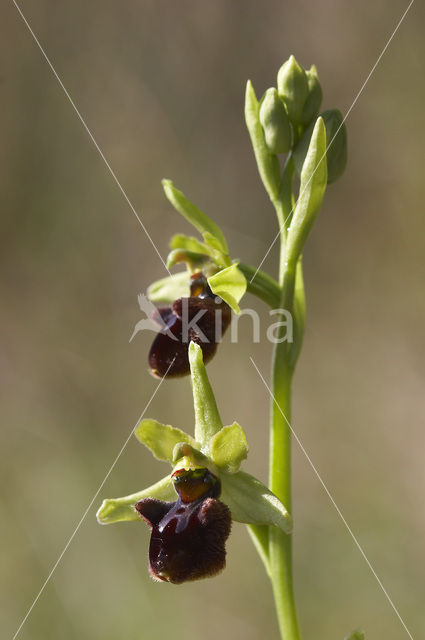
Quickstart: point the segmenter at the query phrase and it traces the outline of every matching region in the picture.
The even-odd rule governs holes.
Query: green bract
[[[259,117],[259,103],[256,97],[252,84],[249,80],[246,87],[245,102],[245,118],[246,124],[251,140],[256,160],[259,173],[265,188],[270,198],[273,202],[277,200],[279,196],[281,188],[280,166],[277,157],[270,152],[266,143],[262,126]]]
[[[345,124],[341,112],[337,109],[330,109],[322,113],[321,116],[325,124],[328,149],[326,153],[328,173],[328,184],[336,181],[344,172],[347,161],[347,137]],[[313,122],[304,133],[295,149],[293,157],[296,171],[300,176],[308,150],[314,127]]]
[[[326,131],[322,118],[318,118],[315,125],[306,157],[302,168],[300,185],[299,196],[293,215],[287,238],[287,259],[288,263],[295,265],[303,249],[306,240],[322,203],[327,182],[326,147]]]
[[[248,447],[243,430],[237,423],[223,427],[203,362],[201,348],[192,342],[189,349],[195,411],[195,438],[180,430],[153,420],[142,420],[134,432],[138,440],[150,449],[156,458],[167,461],[173,465],[174,469],[193,469],[203,467],[209,468],[221,480],[222,492],[220,498],[230,509],[234,520],[245,524],[276,526],[289,534],[292,527],[292,519],[282,503],[278,499],[266,486],[254,477],[240,470],[240,464],[247,457]],[[176,499],[170,474],[160,481],[144,490],[121,498],[104,500],[97,513],[98,521],[103,524],[140,519],[133,506],[140,500],[147,497],[168,501]]]

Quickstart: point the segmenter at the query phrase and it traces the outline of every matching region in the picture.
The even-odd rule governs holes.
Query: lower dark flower
[[[187,375],[190,371],[188,353],[188,347],[191,340],[200,345],[202,349],[204,362],[208,362],[214,355],[221,337],[226,330],[231,320],[231,308],[219,297],[214,295],[208,285],[207,279],[200,273],[196,273],[191,278],[190,297],[180,298],[174,301],[171,306],[159,307],[152,317],[162,328],[155,338],[151,347],[148,358],[149,368],[152,374],[158,377],[169,376],[173,377]]]
[[[149,567],[152,577],[160,581],[165,581],[177,584],[188,581],[209,577],[218,573],[224,568],[226,555],[225,544],[231,530],[231,517],[229,508],[218,499],[221,489],[220,480],[207,469],[186,470],[182,469],[174,473],[172,478],[178,497],[175,502],[165,502],[150,498],[143,499],[135,505],[136,510],[152,529],[149,551]]]

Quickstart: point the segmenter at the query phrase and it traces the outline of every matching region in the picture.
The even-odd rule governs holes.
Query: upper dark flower
[[[159,307],[152,317],[162,328],[155,338],[151,347],[148,358],[149,368],[152,374],[158,377],[168,376],[175,377],[189,374],[190,370],[188,354],[188,347],[191,340],[201,346],[205,363],[211,359],[216,351],[218,343],[229,325],[231,318],[231,309],[220,297],[213,294],[208,284],[207,278],[200,271],[191,276],[190,285],[190,296],[178,298],[169,306]]]

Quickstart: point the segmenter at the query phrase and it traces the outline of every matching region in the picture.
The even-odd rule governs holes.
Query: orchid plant
[[[345,169],[347,152],[345,123],[337,108],[320,112],[322,91],[315,66],[306,71],[292,56],[279,69],[276,87],[269,88],[259,101],[250,81],[246,85],[245,118],[261,180],[277,215],[280,255],[277,279],[230,256],[227,240],[218,225],[195,205],[169,180],[163,180],[164,192],[171,204],[199,233],[200,237],[177,234],[171,238],[167,267],[184,264],[185,270],[153,283],[148,289],[148,298],[158,306],[153,316],[160,328],[153,342],[148,358],[149,371],[158,378],[191,375],[195,420],[193,435],[151,419],[142,420],[135,430],[135,437],[149,449],[157,459],[171,464],[171,471],[152,486],[125,497],[104,500],[96,515],[101,524],[144,520],[150,528],[149,569],[152,577],[159,581],[177,583],[213,576],[225,567],[225,545],[233,521],[246,524],[272,584],[281,637],[285,640],[301,640],[293,590],[292,567],[291,466],[291,390],[293,375],[302,344],[305,322],[305,300],[302,263],[302,253],[321,206],[327,186],[341,176]],[[233,313],[240,313],[240,303],[246,292],[255,295],[272,308],[290,312],[293,322],[293,342],[286,341],[282,333],[275,342],[272,362],[270,428],[270,470],[268,487],[240,468],[249,453],[244,430],[237,422],[223,426],[205,366],[214,355]],[[363,640],[364,632],[354,631],[345,640]]]

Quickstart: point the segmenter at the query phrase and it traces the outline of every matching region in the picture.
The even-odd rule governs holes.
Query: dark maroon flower
[[[158,308],[152,317],[162,328],[155,338],[151,347],[148,358],[149,368],[152,374],[157,377],[162,377],[166,374],[175,377],[189,374],[190,370],[188,355],[188,348],[190,341],[198,343],[202,349],[204,362],[208,362],[212,358],[216,351],[218,343],[229,325],[231,318],[231,309],[222,299],[212,293],[206,278],[200,273],[192,275],[190,297],[180,298],[174,301],[172,305]]]
[[[188,470],[183,469],[175,472],[172,477],[178,497],[176,502],[164,502],[150,498],[143,499],[135,505],[136,510],[152,529],[149,551],[149,567],[152,577],[160,581],[165,581],[177,584],[188,581],[209,577],[218,573],[224,568],[226,554],[225,543],[230,533],[231,523],[230,509],[218,499],[221,489],[220,480],[207,469]]]

